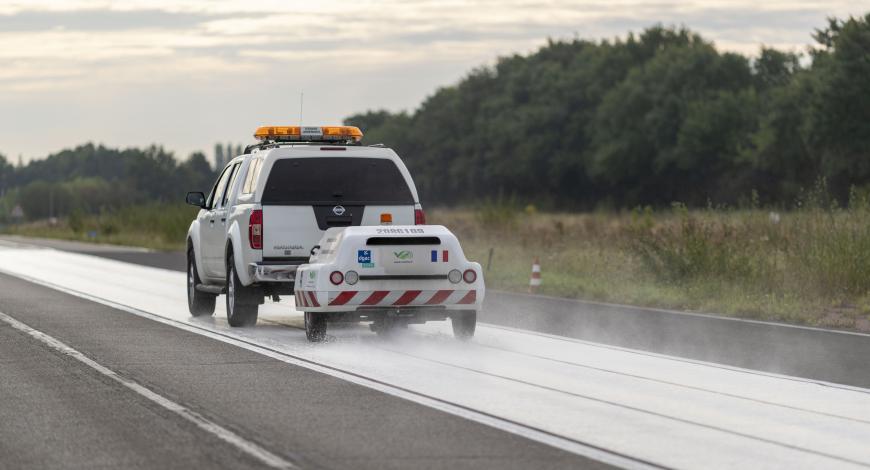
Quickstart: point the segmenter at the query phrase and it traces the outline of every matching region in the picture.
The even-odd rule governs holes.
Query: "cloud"
[[[270,119],[276,122],[298,113],[298,92],[305,89],[306,103],[319,103],[305,115],[331,122],[368,108],[412,109],[437,87],[456,81],[475,66],[493,63],[497,56],[531,52],[551,38],[601,39],[626,36],[657,23],[689,27],[726,50],[755,55],[761,44],[800,51],[810,43],[812,28],[824,26],[826,16],[843,17],[870,9],[870,1],[831,0],[693,0],[689,1],[577,0],[325,0],[321,1],[255,0],[126,0],[120,3],[106,0],[0,0],[0,140],[4,153],[38,155],[96,137],[118,145],[138,145],[157,141],[186,153],[233,135],[247,136],[247,128]],[[65,131],[40,136],[27,130],[51,118],[53,109],[64,109],[63,116],[75,116],[75,123],[56,121]]]
[[[194,28],[203,23],[223,16],[202,13],[174,12],[159,10],[144,10],[122,11],[106,9],[85,9],[81,10],[58,11],[42,10],[25,10],[10,14],[0,15],[0,32],[40,32],[50,30],[61,30],[94,32],[115,31],[130,31],[140,29],[179,29]]]

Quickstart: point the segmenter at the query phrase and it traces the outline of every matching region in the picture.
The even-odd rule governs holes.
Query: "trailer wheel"
[[[306,337],[310,342],[321,342],[326,339],[327,325],[327,318],[325,313],[313,312],[304,312],[304,318]]]
[[[198,291],[195,286],[201,283],[196,266],[194,250],[191,246],[187,253],[187,292],[189,311],[193,317],[212,315],[215,309],[216,299],[216,295]]]
[[[462,340],[466,340],[471,339],[474,335],[476,328],[477,312],[473,310],[466,310],[454,313],[451,317],[452,328],[455,338]]]
[[[234,259],[231,252],[227,259],[226,303],[227,321],[231,327],[236,327],[251,326],[256,324],[258,316],[258,304],[244,302],[251,296],[247,293],[248,288],[242,285],[235,270]]]

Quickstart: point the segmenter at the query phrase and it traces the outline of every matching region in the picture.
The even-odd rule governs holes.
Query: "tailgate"
[[[264,205],[262,209],[263,213],[263,257],[308,257],[312,248],[317,244],[323,233],[318,226],[312,206],[292,206]]]
[[[409,225],[414,223],[414,205],[398,206],[372,205],[374,206],[328,204],[330,205],[263,205],[263,257],[269,258],[282,257],[308,257],[313,247],[317,245],[323,234],[328,228],[365,225],[379,225],[383,214],[389,214],[396,225]]]

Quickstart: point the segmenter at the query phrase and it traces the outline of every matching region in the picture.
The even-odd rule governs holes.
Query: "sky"
[[[13,163],[21,156],[26,161],[89,141],[121,148],[159,144],[183,158],[200,149],[212,158],[214,142],[250,143],[256,126],[305,124],[310,125],[338,124],[348,115],[372,109],[413,110],[437,88],[455,83],[475,67],[493,64],[499,56],[531,53],[551,39],[613,39],[658,23],[690,27],[722,49],[754,56],[762,44],[801,53],[812,43],[811,31],[826,24],[826,18],[867,14],[870,0],[755,0],[640,1],[636,0],[501,0],[495,1],[415,0],[355,1],[225,0],[139,0],[117,1],[75,0],[0,1],[0,153]]]

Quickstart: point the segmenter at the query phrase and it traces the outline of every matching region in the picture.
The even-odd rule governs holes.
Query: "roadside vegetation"
[[[870,331],[870,204],[856,195],[852,205],[844,209],[816,200],[784,213],[766,210],[714,208],[690,211],[680,204],[663,210],[641,209],[633,211],[578,214],[539,213],[530,206],[523,210],[508,206],[492,206],[479,210],[441,210],[430,213],[430,221],[451,227],[460,238],[467,256],[486,266],[493,255],[485,277],[489,288],[527,293],[533,260],[539,258],[542,269],[541,294],[663,308],[715,313],[749,318]]]
[[[755,207],[741,209],[711,208],[691,210],[679,204],[663,209],[644,208],[623,212],[563,213],[540,213],[533,205],[523,206],[513,201],[490,202],[474,208],[431,210],[427,215],[430,223],[446,225],[459,236],[467,256],[485,266],[488,288],[527,293],[532,263],[538,257],[543,270],[540,294],[627,304],[722,314],[750,318],[870,331],[870,198],[853,190],[849,206],[839,207],[821,184],[789,210],[781,212]],[[129,207],[96,215],[76,214],[51,225],[46,221],[7,226],[5,233],[145,247],[162,250],[183,250],[187,228],[197,209],[181,204],[156,204]]]
[[[162,203],[164,204],[133,205],[113,210],[106,210],[98,214],[90,214],[80,211],[74,211],[67,217],[58,219],[53,223],[47,219],[20,224],[5,225],[0,232],[7,234],[33,237],[50,238],[108,244],[143,247],[157,250],[180,251],[184,249],[186,236],[189,225],[198,212],[197,208],[183,204]]]

